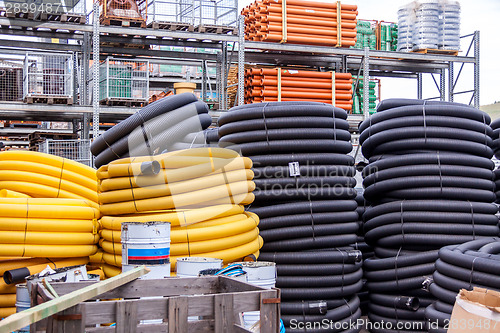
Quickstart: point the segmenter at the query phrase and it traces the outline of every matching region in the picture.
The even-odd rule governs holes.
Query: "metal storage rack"
[[[62,51],[75,53],[74,63],[81,71],[74,71],[75,93],[79,106],[41,105],[34,106],[18,103],[0,102],[0,119],[71,120],[82,124],[81,138],[89,138],[91,116],[94,124],[94,133],[98,132],[99,121],[118,121],[135,112],[133,108],[99,106],[99,86],[94,84],[91,92],[88,88],[92,79],[88,64],[92,56],[94,66],[108,55],[112,55],[140,61],[148,61],[152,64],[183,62],[187,64],[199,64],[206,71],[207,65],[217,66],[217,88],[220,113],[229,108],[226,97],[227,77],[231,63],[238,64],[238,103],[243,103],[243,69],[245,63],[272,66],[302,65],[314,68],[322,67],[341,72],[349,72],[365,78],[382,77],[395,77],[416,79],[418,83],[418,95],[422,96],[423,75],[432,75],[438,89],[439,99],[452,101],[457,94],[469,93],[474,106],[479,107],[480,88],[479,83],[479,31],[467,36],[472,40],[465,56],[410,53],[339,48],[244,41],[242,33],[235,35],[142,28],[111,26],[100,26],[98,19],[91,24],[78,24],[54,22],[39,22],[23,19],[11,19],[0,17],[0,34],[76,40],[76,43],[56,44],[43,41],[26,41],[21,44],[17,41],[0,39],[1,54],[22,54],[30,50]],[[161,45],[213,49],[217,53],[204,53],[171,51],[138,47],[134,48],[122,46],[126,44],[137,46]],[[473,87],[466,91],[456,91],[456,84],[461,75],[463,66],[470,64],[474,67]],[[369,80],[364,80],[364,114],[349,116],[354,128],[368,114],[368,103]],[[207,76],[203,75],[201,81],[202,95],[206,95],[208,84]],[[93,82],[99,82],[98,70],[93,72]],[[240,17],[238,21],[239,31],[243,33],[243,21]],[[168,79],[156,78],[151,82],[166,82]],[[94,3],[94,13],[99,13],[99,7]],[[109,43],[119,45],[113,47]]]

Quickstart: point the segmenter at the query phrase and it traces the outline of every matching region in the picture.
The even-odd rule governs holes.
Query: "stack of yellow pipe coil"
[[[199,256],[220,258],[227,262],[237,260],[252,254],[257,255],[262,243],[258,229],[258,218],[254,213],[245,212],[243,206],[251,203],[254,199],[252,192],[255,187],[253,180],[252,163],[250,159],[239,156],[236,152],[221,148],[197,148],[168,153],[151,157],[126,158],[114,161],[98,170],[97,175],[99,182],[99,199],[102,215],[100,244],[104,251],[103,259],[108,265],[105,269],[106,276],[112,276],[120,273],[121,263],[121,243],[120,235],[121,223],[128,222],[166,221],[171,223],[171,269],[175,268],[176,258],[186,256]]]
[[[24,268],[31,274],[38,273],[48,266],[55,268],[88,264],[90,255],[97,253],[99,237],[99,206],[97,202],[97,180],[94,169],[73,161],[52,155],[27,151],[7,151],[0,154],[0,275],[8,277],[14,270]],[[0,318],[15,312],[15,284],[8,285],[2,278],[0,285]]]

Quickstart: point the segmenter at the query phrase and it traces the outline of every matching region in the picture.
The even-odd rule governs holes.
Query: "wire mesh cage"
[[[100,22],[105,25],[128,25],[136,26],[138,25],[144,27],[145,25],[147,14],[147,0],[99,0],[100,8]],[[127,24],[123,23],[127,21]]]
[[[86,19],[86,0],[53,0],[49,1],[45,0],[0,0],[0,12],[2,12],[2,16],[11,17],[15,17],[29,19],[47,21],[55,21],[77,23],[85,23]]]
[[[184,19],[192,18],[195,26],[204,25],[212,25],[237,27],[237,16],[238,18],[237,10],[238,4],[237,0],[179,0],[184,4],[192,4],[192,11],[187,11]]]
[[[148,101],[149,95],[149,63],[146,61],[138,61],[112,58],[108,58],[99,65],[99,93],[101,103],[124,102],[133,102],[144,103]]]
[[[35,53],[27,52],[24,62],[23,85],[23,98],[42,98],[46,97],[65,98],[72,99],[73,93],[73,75],[72,71],[73,63],[73,55],[61,53]]]
[[[22,101],[23,97],[23,68],[19,67],[4,66],[0,65],[0,100],[5,101]]]
[[[193,8],[194,4],[193,1],[165,0],[152,0],[148,2],[147,21],[148,25],[153,22],[167,22],[182,23],[192,25],[194,25],[194,13]]]
[[[46,139],[44,142],[39,144],[38,151],[58,156],[76,161],[89,166],[92,166],[92,162],[90,148],[91,140],[58,140]]]

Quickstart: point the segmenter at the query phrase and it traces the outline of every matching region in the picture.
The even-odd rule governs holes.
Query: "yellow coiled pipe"
[[[18,192],[4,189],[1,189],[0,192],[0,198],[30,198],[30,196],[23,193]]]
[[[83,199],[88,200],[91,206],[98,209],[97,186],[97,179],[95,170],[87,166],[77,162],[52,155],[37,152],[25,151],[7,151],[0,153],[0,189],[16,192],[36,198],[62,198]]]
[[[238,260],[259,251],[263,243],[258,230],[259,219],[255,214],[244,212],[243,205],[250,204],[254,199],[252,192],[255,187],[253,180],[252,163],[250,159],[239,156],[236,152],[221,148],[197,148],[154,156],[120,159],[102,167],[97,171],[100,207],[103,217],[101,218],[100,245],[105,252],[95,260],[102,260],[108,265],[121,267],[121,223],[126,222],[138,222],[163,221],[171,223],[170,245],[171,269],[175,269],[175,258],[185,256],[202,256],[220,258],[227,262]],[[107,277],[118,272],[108,267],[103,267]]]

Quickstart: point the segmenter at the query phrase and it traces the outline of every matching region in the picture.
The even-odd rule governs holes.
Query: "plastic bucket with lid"
[[[200,271],[207,269],[222,269],[222,259],[201,257],[183,257],[177,259],[176,268],[176,273],[177,277],[197,277]]]
[[[136,267],[144,265],[152,271],[145,275],[141,278],[148,279],[160,279],[170,275],[170,222],[149,222],[145,223],[139,222],[124,222],[121,227],[122,257],[122,269],[124,273]]]

